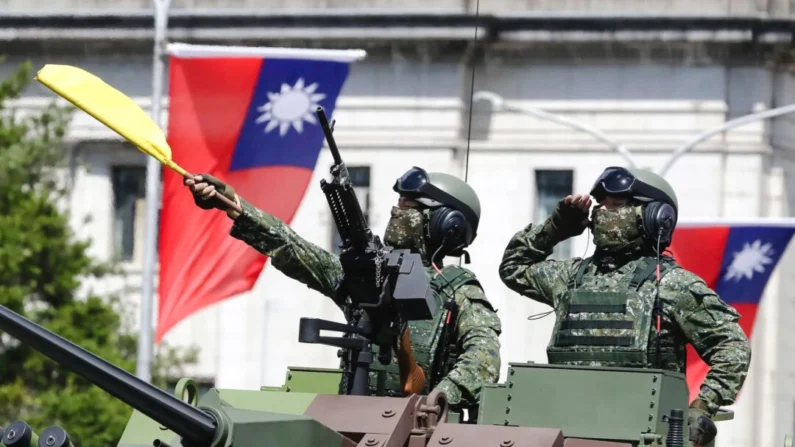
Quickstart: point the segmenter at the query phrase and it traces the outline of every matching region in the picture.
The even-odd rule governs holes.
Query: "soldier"
[[[701,278],[677,265],[672,258],[660,253],[668,247],[677,220],[678,202],[672,187],[661,177],[647,170],[610,167],[596,181],[590,193],[598,201],[588,221],[591,198],[587,195],[568,196],[561,201],[552,215],[540,225],[530,225],[513,236],[506,248],[499,270],[502,281],[511,289],[532,299],[552,306],[557,319],[547,350],[549,364],[557,364],[657,368],[685,373],[686,344],[690,343],[711,368],[689,410],[689,438],[699,445],[706,445],[714,439],[717,431],[712,419],[720,406],[732,404],[746,377],[751,355],[749,341],[738,324],[739,314],[710,290]],[[546,259],[557,243],[582,233],[590,227],[596,248],[593,257],[559,261]]]
[[[444,256],[460,256],[475,237],[480,215],[480,203],[475,191],[466,183],[455,177],[444,173],[427,173],[422,169],[414,167],[397,180],[393,188],[400,195],[385,231],[384,243],[393,247],[409,249],[421,255],[438,305],[438,312],[431,321],[411,321],[408,325],[415,357],[427,378],[423,395],[435,388],[444,392],[452,409],[475,411],[482,383],[497,383],[500,369],[500,344],[501,322],[474,274],[467,269],[454,265],[442,265]],[[335,288],[343,274],[338,257],[303,239],[281,220],[253,206],[237,195],[232,187],[207,174],[183,181],[191,189],[196,205],[204,209],[218,208],[225,211],[234,222],[230,234],[271,258],[273,266],[284,274],[335,300]],[[374,358],[371,370],[371,392],[376,395],[402,396],[397,361],[385,367]],[[219,192],[239,204],[243,211],[241,215],[213,197]],[[455,318],[442,325],[444,303],[452,298]],[[440,331],[452,321],[451,330],[447,330],[444,343],[438,343]]]

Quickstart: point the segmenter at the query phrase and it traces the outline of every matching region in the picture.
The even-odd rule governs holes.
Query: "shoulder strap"
[[[656,259],[647,256],[635,269],[633,277],[630,282],[628,287],[632,289],[639,290],[640,288],[646,281],[654,278],[657,265]],[[660,280],[670,271],[678,267],[678,265],[668,262],[668,260],[664,258],[660,260]]]
[[[585,273],[592,260],[592,257],[589,257],[582,260],[575,274],[570,277],[568,285],[568,289],[574,289],[580,284]]]
[[[461,286],[465,284],[481,285],[474,275],[466,269],[457,265],[449,265],[441,268],[441,274],[435,275],[431,281],[431,286],[436,292],[446,287],[452,288],[452,293]]]

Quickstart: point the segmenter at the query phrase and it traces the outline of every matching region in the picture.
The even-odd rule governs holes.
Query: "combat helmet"
[[[446,255],[459,256],[463,254],[462,250],[473,242],[476,236],[481,212],[480,201],[474,189],[467,183],[452,175],[439,172],[428,172],[421,168],[414,166],[395,181],[393,189],[402,196],[419,202],[432,210],[427,226],[426,235],[430,246],[435,250],[440,247],[440,252]]]
[[[673,188],[663,177],[647,169],[617,167],[607,167],[596,181],[590,193],[597,201],[601,201],[608,195],[631,199],[641,205],[641,234],[648,240],[658,242],[658,237],[661,246],[666,247],[670,244],[674,228],[678,218],[678,200]]]

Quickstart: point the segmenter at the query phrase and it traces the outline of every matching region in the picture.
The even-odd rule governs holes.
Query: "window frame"
[[[110,165],[110,178],[112,193],[112,219],[111,232],[112,258],[121,263],[138,265],[142,263],[145,233],[146,205],[146,176],[147,170],[145,165],[120,163]],[[125,172],[131,172],[140,176],[140,182],[138,188],[140,193],[132,194],[132,215],[130,220],[132,241],[129,255],[125,254],[124,234],[119,234],[125,230],[119,228],[119,216],[121,209],[119,205],[121,176]]]
[[[534,190],[532,210],[533,222],[538,222],[539,224],[549,216],[553,211],[558,202],[563,199],[568,195],[573,195],[575,180],[575,170],[572,168],[533,168],[533,186]],[[570,238],[555,245],[549,259],[563,260],[571,258],[573,251],[573,238]],[[546,182],[542,186],[542,178],[551,175],[561,175],[562,178],[555,179],[551,182]],[[542,209],[544,199],[547,199],[546,209]],[[548,195],[542,193],[542,188],[547,188]],[[550,198],[554,200],[549,201]]]

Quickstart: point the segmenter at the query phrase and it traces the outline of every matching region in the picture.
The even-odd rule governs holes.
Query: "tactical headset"
[[[596,181],[590,193],[597,201],[601,201],[608,195],[631,198],[642,203],[641,208],[641,217],[638,229],[645,240],[659,243],[663,247],[670,245],[677,218],[676,202],[665,192],[641,180],[627,169],[622,167],[608,167]]]
[[[475,239],[478,220],[474,210],[455,197],[433,185],[426,171],[418,167],[414,167],[396,180],[393,190],[405,197],[421,203],[431,208],[432,212],[426,226],[426,235],[429,245],[444,255],[460,256],[463,252],[463,248],[467,247]]]

